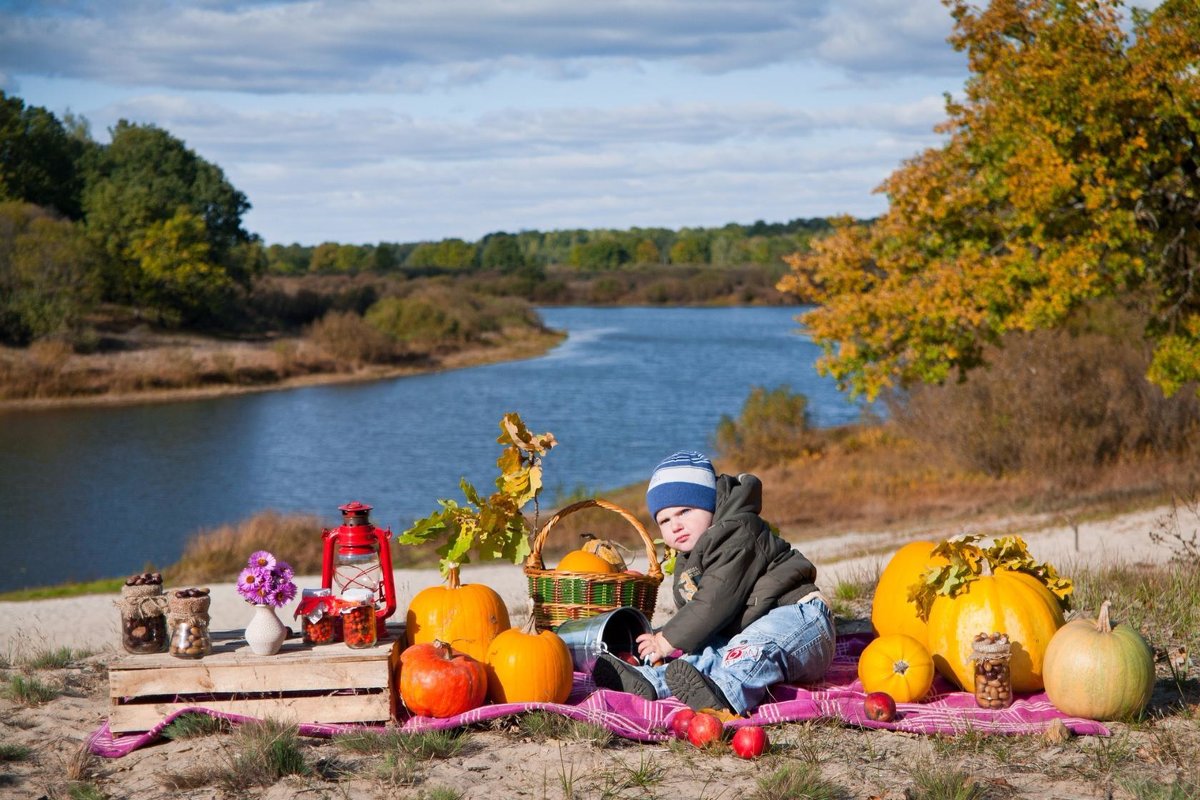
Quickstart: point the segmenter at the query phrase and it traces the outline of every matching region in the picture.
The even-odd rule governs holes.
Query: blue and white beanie
[[[689,507],[715,512],[716,496],[716,476],[711,461],[700,452],[684,451],[670,455],[657,466],[651,478],[647,491],[647,503],[652,518],[656,518],[661,509],[675,507]]]

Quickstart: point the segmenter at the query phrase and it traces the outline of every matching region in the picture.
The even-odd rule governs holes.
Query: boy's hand
[[[640,634],[637,638],[638,654],[649,663],[662,661],[676,649],[660,632]]]

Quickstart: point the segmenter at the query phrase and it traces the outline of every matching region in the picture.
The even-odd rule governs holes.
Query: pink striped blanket
[[[1010,708],[998,711],[979,709],[971,693],[956,690],[939,677],[924,702],[898,704],[898,718],[887,723],[868,720],[863,711],[864,690],[857,678],[857,659],[870,636],[852,635],[839,639],[837,656],[820,685],[779,685],[773,688],[770,699],[749,716],[725,723],[730,728],[820,719],[836,720],[851,726],[930,734],[954,735],[970,731],[993,734],[1039,734],[1057,719],[1076,735],[1109,735],[1108,729],[1096,721],[1064,715],[1053,706],[1042,692],[1018,697]],[[416,731],[461,727],[538,709],[605,727],[623,738],[651,742],[670,739],[670,718],[684,707],[674,698],[651,702],[625,693],[596,689],[589,675],[576,673],[572,694],[564,704],[540,703],[490,704],[451,718],[441,719],[407,716],[392,724],[401,730]],[[247,717],[197,707],[178,710],[146,732],[114,736],[106,722],[89,738],[90,751],[101,756],[118,758],[159,739],[164,728],[182,713],[202,713],[236,722],[250,721]],[[364,725],[300,724],[302,735],[329,736],[364,729]]]

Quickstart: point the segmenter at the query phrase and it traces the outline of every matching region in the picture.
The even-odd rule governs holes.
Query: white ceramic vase
[[[253,617],[245,628],[245,639],[252,652],[259,655],[272,655],[278,652],[288,633],[288,629],[277,616],[275,608],[269,605],[261,604],[255,604]]]

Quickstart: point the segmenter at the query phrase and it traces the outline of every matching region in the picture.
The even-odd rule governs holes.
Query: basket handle
[[[580,501],[564,508],[555,514],[541,529],[535,538],[530,555],[526,559],[526,567],[539,570],[544,569],[544,564],[541,553],[550,531],[559,520],[572,513],[586,508],[597,507],[617,513],[631,525],[641,537],[645,546],[648,563],[648,576],[661,581],[663,575],[654,542],[640,521],[630,512],[611,502],[598,498]]]

